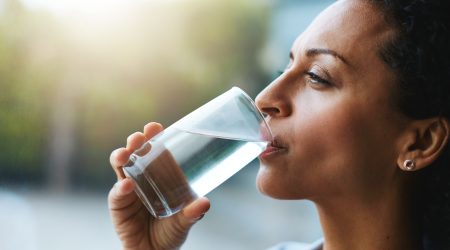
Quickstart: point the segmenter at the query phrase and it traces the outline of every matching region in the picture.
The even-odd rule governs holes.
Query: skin
[[[394,84],[393,75],[377,54],[377,44],[384,40],[393,31],[379,19],[370,6],[354,1],[340,1],[324,11],[294,43],[289,64],[285,72],[265,89],[255,100],[262,111],[270,115],[270,125],[280,146],[286,148],[272,157],[262,157],[263,165],[258,176],[258,184],[261,191],[277,198],[288,199],[306,198],[316,200],[325,195],[329,196],[329,190],[334,190],[334,196],[346,195],[350,192],[363,192],[370,197],[377,195],[358,188],[362,185],[360,176],[365,176],[363,182],[370,181],[372,185],[386,178],[386,171],[378,171],[381,167],[395,170],[395,150],[384,145],[393,145],[397,136],[401,133],[407,123],[400,113],[394,112],[390,99]],[[315,49],[323,49],[335,51],[343,60],[329,54],[307,52]],[[310,72],[327,81],[326,83],[311,76]],[[269,167],[274,160],[281,167],[275,168]],[[280,180],[279,184],[273,180]]]
[[[275,137],[274,141],[260,157],[261,165],[257,178],[257,184],[260,191],[269,196],[280,199],[309,199],[317,205],[325,240],[324,250],[347,249],[420,249],[420,238],[414,209],[415,174],[403,170],[403,162],[409,158],[416,162],[415,171],[430,165],[438,156],[448,141],[449,123],[448,119],[438,117],[417,121],[409,119],[399,112],[394,104],[396,89],[395,74],[387,67],[378,54],[378,47],[395,34],[395,30],[385,23],[378,9],[362,0],[341,0],[333,4],[318,16],[304,33],[297,38],[291,50],[291,59],[284,73],[257,96],[256,104],[267,116],[268,123]],[[111,163],[119,179],[109,196],[109,206],[115,227],[125,249],[176,249],[183,243],[189,229],[209,208],[209,201],[203,197],[173,217],[162,220],[154,220],[139,201],[134,192],[133,183],[123,175],[121,168],[132,152],[163,128],[158,124],[150,123],[144,129],[143,133],[137,132],[128,138],[126,147],[114,151],[111,156]]]

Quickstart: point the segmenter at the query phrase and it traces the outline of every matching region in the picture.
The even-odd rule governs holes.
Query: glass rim
[[[231,90],[235,90],[237,91],[245,97],[254,108],[257,112],[258,116],[260,117],[263,122],[264,126],[268,132],[269,137],[270,137],[268,141],[270,142],[274,140],[274,138],[271,130],[262,112],[257,106],[255,102],[244,90],[239,87],[235,86],[234,85],[231,89]]]

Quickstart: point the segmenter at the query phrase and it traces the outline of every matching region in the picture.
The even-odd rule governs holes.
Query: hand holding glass
[[[151,214],[157,218],[166,217],[176,213],[197,198],[205,195],[225,181],[257,157],[272,139],[271,132],[262,115],[250,97],[237,87],[233,88],[212,100],[181,119],[157,135],[132,154],[128,162],[123,169],[126,175],[132,178],[136,185],[136,192]]]

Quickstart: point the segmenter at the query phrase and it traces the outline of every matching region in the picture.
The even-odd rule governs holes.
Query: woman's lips
[[[266,148],[260,155],[261,158],[267,158],[283,152],[285,152],[287,151],[287,147],[278,140],[280,139],[275,138]]]

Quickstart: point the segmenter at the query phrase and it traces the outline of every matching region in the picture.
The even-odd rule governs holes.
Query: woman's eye
[[[308,72],[306,72],[306,74],[308,77],[308,81],[313,84],[327,85],[331,85],[331,82],[325,79],[310,71]]]

